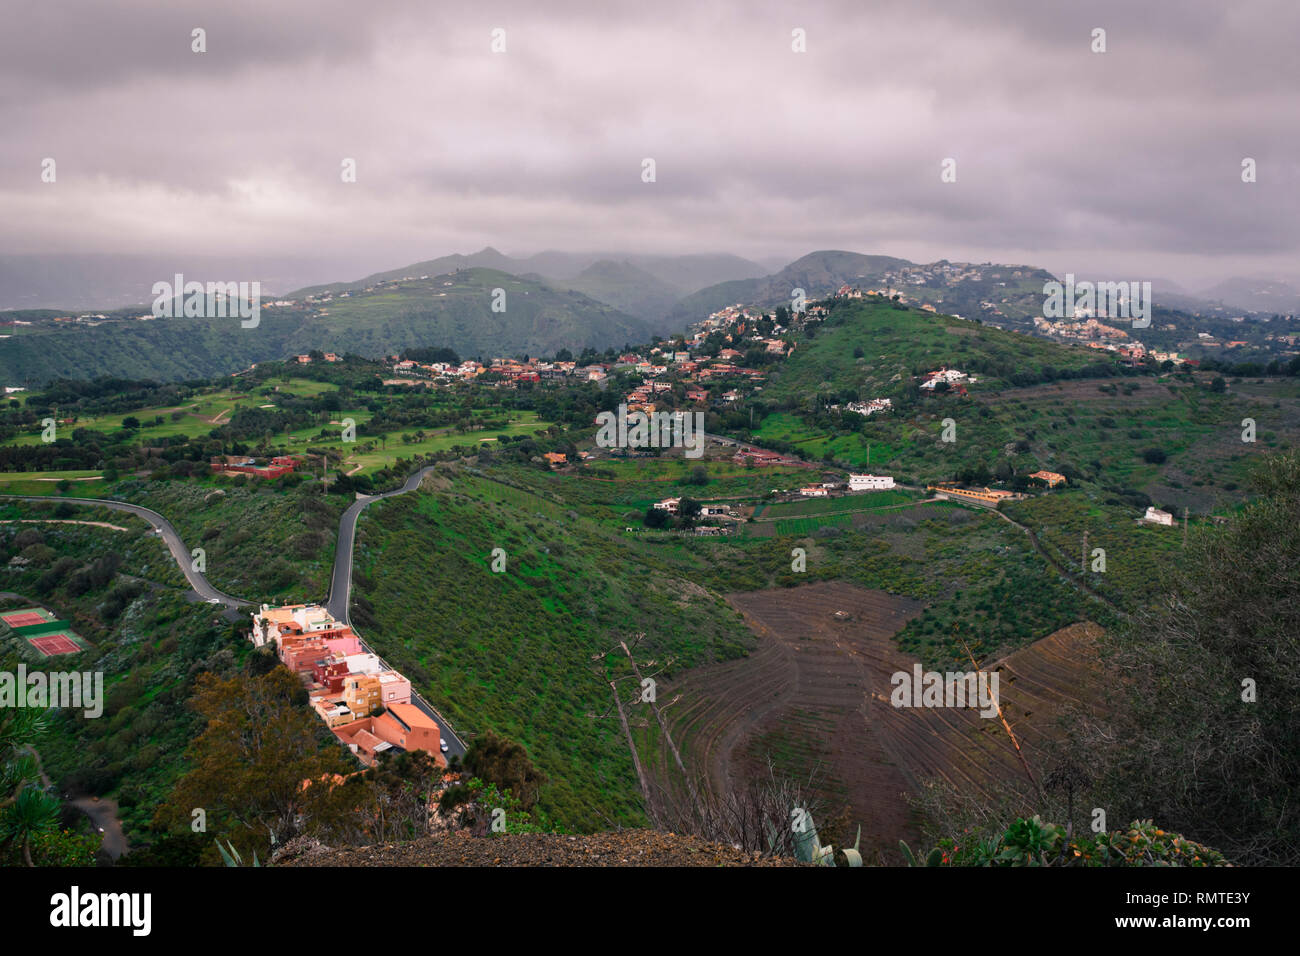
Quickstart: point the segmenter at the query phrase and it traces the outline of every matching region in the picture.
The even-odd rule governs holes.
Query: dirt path
[[[126,532],[131,529],[104,522],[67,519],[0,519],[0,523],[51,523],[81,525],[100,527]]]
[[[1079,579],[1054,555],[1048,552],[1032,529],[1010,517],[997,509],[984,509],[990,510],[1027,534],[1032,545],[1045,560],[1067,581],[1088,594],[1106,604],[1120,616],[1127,619],[1131,616],[1113,600],[1095,589],[1085,581]]]
[[[129,852],[129,844],[118,816],[118,808],[116,802],[107,798],[94,799],[88,796],[69,801],[71,805],[82,811],[101,834],[102,848],[114,861]]]
[[[114,861],[129,852],[130,847],[118,816],[118,805],[111,799],[91,797],[81,797],[65,801],[70,805],[82,811],[101,835],[101,847]],[[41,782],[48,788],[53,786],[50,779],[44,770],[39,753],[35,748],[28,746],[28,750],[35,758]]]

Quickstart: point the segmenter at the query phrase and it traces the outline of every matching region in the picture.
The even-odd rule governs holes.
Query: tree
[[[242,828],[242,841],[249,849],[281,842],[296,834],[304,780],[317,780],[329,773],[343,773],[351,769],[338,749],[322,750],[321,725],[305,704],[305,689],[296,674],[281,666],[259,677],[241,673],[223,680],[207,672],[199,676],[191,704],[207,723],[186,754],[192,768],[177,784],[158,816],[161,823],[188,827],[193,808],[204,808],[209,818],[225,816]]]
[[[682,497],[679,503],[678,514],[683,528],[690,528],[694,526],[695,521],[701,513],[702,507],[700,502],[690,498]]]
[[[1080,744],[1089,764],[1106,771],[1088,806],[1103,806],[1122,819],[1153,819],[1221,850],[1234,864],[1295,865],[1300,862],[1300,809],[1294,797],[1300,790],[1300,711],[1293,704],[1300,692],[1300,476],[1300,454],[1293,452],[1268,459],[1253,480],[1260,497],[1244,507],[1226,528],[1200,529],[1190,538],[1184,560],[1165,568],[1169,590],[1156,605],[1141,610],[1111,636],[1110,675],[1120,692],[1104,718],[1089,719]]]
[[[31,850],[33,839],[57,830],[60,802],[39,785],[40,771],[31,743],[48,727],[44,710],[9,707],[0,712],[0,844],[20,846],[25,866],[34,866]]]
[[[653,529],[660,529],[666,526],[669,519],[669,515],[665,510],[651,506],[646,511],[643,520],[645,527]]]
[[[467,750],[462,764],[468,775],[480,778],[510,792],[519,802],[524,811],[530,810],[536,802],[541,786],[547,782],[545,775],[534,766],[525,749],[519,744],[489,731],[472,742]]]
[[[57,829],[61,805],[59,800],[38,787],[28,786],[21,790],[13,803],[0,818],[0,841],[21,846],[24,863],[29,867],[34,867],[31,851],[32,839]]]
[[[1215,393],[1223,393],[1226,389],[1226,381],[1220,376],[1216,376],[1211,383],[1211,391]]]
[[[127,416],[122,421],[122,428],[128,430],[136,430],[140,428],[140,420],[134,416]]]

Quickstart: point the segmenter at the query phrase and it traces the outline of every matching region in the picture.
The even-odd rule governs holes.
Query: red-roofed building
[[[380,716],[359,720],[334,728],[335,735],[368,766],[375,766],[380,754],[391,751],[425,751],[434,755],[439,766],[446,767],[446,760],[440,752],[440,729],[436,723],[415,706],[408,704],[393,704]]]

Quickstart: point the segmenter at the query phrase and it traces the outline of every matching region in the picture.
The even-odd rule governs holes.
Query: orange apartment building
[[[382,708],[382,689],[378,675],[349,675],[343,680],[342,691],[344,700],[349,710],[360,717],[369,717]]]
[[[413,705],[395,704],[380,716],[364,718],[333,728],[335,735],[367,766],[375,766],[381,753],[423,750],[433,755],[439,766],[446,767],[446,758],[440,753],[440,729],[434,721]]]

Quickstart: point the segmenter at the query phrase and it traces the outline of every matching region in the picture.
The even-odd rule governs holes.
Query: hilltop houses
[[[851,402],[843,406],[844,410],[865,416],[869,416],[877,412],[892,410],[892,398],[878,398],[862,402]],[[834,404],[829,406],[830,410],[837,411],[841,409],[840,405]]]
[[[445,766],[445,760],[439,752],[440,731],[436,723],[419,709],[409,704],[393,704],[377,717],[365,718],[345,723],[333,728],[335,735],[365,766],[374,767],[382,753],[423,750],[435,755],[440,766]]]

